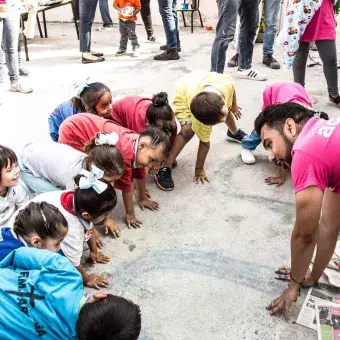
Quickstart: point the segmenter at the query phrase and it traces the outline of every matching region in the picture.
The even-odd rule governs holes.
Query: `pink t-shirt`
[[[327,188],[340,195],[340,116],[327,121],[319,118],[311,118],[303,128],[297,140],[294,145],[292,152],[292,180],[295,192],[296,193],[310,186],[317,186],[323,191]]]

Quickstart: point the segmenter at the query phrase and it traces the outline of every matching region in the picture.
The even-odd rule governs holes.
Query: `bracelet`
[[[290,274],[290,280],[300,285],[302,285],[303,281],[304,283],[305,278],[300,282],[299,282],[293,278],[292,274]]]

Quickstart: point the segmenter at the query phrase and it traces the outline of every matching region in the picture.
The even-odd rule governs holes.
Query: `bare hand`
[[[94,237],[96,242],[97,247],[100,249],[104,248],[103,247],[103,244],[98,232],[96,229],[97,228],[92,228],[92,237]]]
[[[105,235],[106,233],[107,235],[109,231],[110,229],[110,231],[114,237],[120,237],[120,230],[116,222],[111,218],[107,218],[104,222]]]
[[[131,226],[136,229],[137,228],[141,228],[142,224],[143,224],[140,220],[136,218],[134,214],[126,214],[125,220],[128,227],[129,228],[131,228]]]
[[[89,287],[99,289],[105,287],[103,288],[107,288],[109,284],[109,283],[108,279],[102,276],[95,274],[90,274],[88,277],[88,279],[86,283],[85,281],[85,285]]]
[[[234,106],[232,106],[230,110],[233,114],[237,121],[238,120],[240,119],[242,115],[241,110],[241,108],[236,105]]]
[[[139,205],[142,210],[144,210],[144,208],[147,208],[153,211],[159,209],[159,204],[157,202],[153,201],[147,197],[142,200],[138,202]]]
[[[110,258],[109,257],[105,255],[100,252],[94,253],[95,252],[90,252],[89,259],[91,261],[94,263],[100,263],[105,264],[109,262],[110,260]]]
[[[300,285],[294,284],[290,284],[281,295],[280,297],[274,300],[271,304],[266,307],[266,309],[271,311],[269,315],[273,315],[276,313],[281,310],[283,310],[285,314],[288,313],[292,304],[297,301],[297,299],[299,296],[300,289]]]
[[[276,184],[278,188],[280,186],[285,182],[285,178],[281,176],[276,176],[278,177],[269,177],[265,179],[266,184],[271,185],[272,185]]]
[[[198,185],[200,181],[203,184],[206,182],[204,181],[209,182],[209,180],[204,170],[205,169],[195,169],[194,183],[195,181]]]

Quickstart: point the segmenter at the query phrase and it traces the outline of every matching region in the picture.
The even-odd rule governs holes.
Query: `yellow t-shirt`
[[[176,85],[174,91],[174,98],[173,102],[175,117],[181,122],[191,122],[193,130],[201,142],[209,142],[212,129],[212,127],[199,122],[193,115],[190,110],[190,105],[193,98],[199,93],[203,91],[206,86],[212,86],[220,91],[223,95],[225,99],[225,103],[228,108],[231,107],[235,88],[234,80],[229,75],[223,74],[219,74],[215,72],[194,72],[182,78]]]

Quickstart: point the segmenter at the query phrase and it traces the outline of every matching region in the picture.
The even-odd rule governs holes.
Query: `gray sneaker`
[[[15,92],[19,92],[25,94],[32,93],[33,91],[33,89],[31,88],[27,88],[23,87],[20,83],[14,83],[16,84],[11,84],[10,89],[10,91]]]

